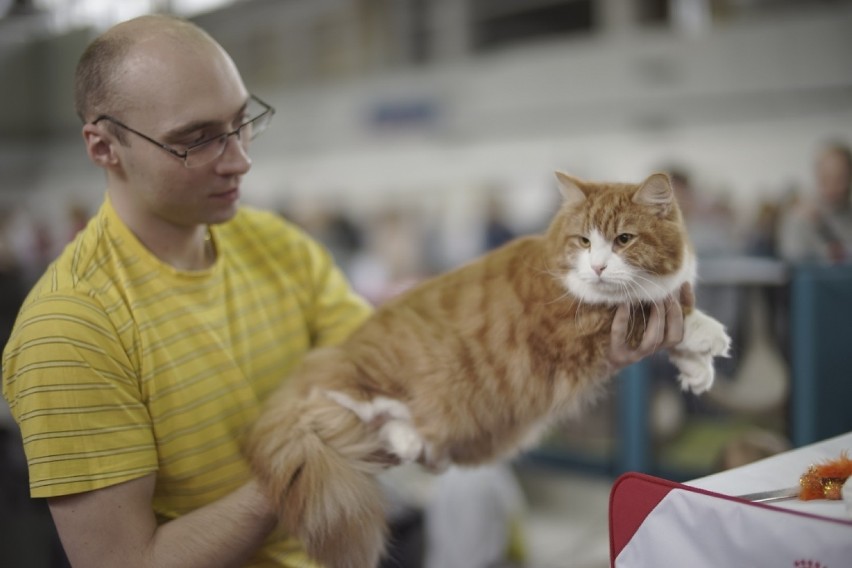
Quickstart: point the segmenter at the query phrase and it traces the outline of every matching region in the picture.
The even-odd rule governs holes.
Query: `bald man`
[[[260,493],[239,453],[239,435],[258,414],[259,405],[308,349],[341,340],[370,314],[370,307],[351,290],[325,250],[273,214],[238,207],[243,177],[250,169],[249,143],[269,125],[274,109],[248,92],[233,61],[204,31],[182,20],[148,15],[115,26],[92,42],[80,59],[75,78],[75,101],[88,157],[106,173],[106,197],[96,216],[52,265],[27,299],[5,353],[4,393],[21,428],[29,464],[32,496],[46,497],[66,552],[74,566],[305,566],[299,544],[282,537],[267,539],[276,525],[273,509]]]
[[[233,61],[208,34],[186,21],[164,16],[144,16],[112,27],[88,46],[78,64],[75,80],[75,101],[88,158],[105,172],[105,200],[94,217],[47,270],[26,299],[4,353],[3,393],[21,430],[28,461],[32,497],[46,498],[68,557],[75,567],[102,566],[141,567],[310,566],[298,543],[275,531],[276,517],[240,453],[240,436],[258,415],[261,404],[308,350],[341,341],[368,317],[371,307],[353,292],[325,249],[276,215],[239,205],[243,176],[250,170],[249,143],[269,125],[275,110],[247,90]],[[682,316],[676,308],[650,317],[644,344],[634,351],[625,345],[626,311],[621,309],[613,327],[612,362],[624,366],[681,339]]]

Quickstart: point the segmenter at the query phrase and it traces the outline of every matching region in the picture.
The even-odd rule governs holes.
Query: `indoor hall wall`
[[[485,186],[502,185],[519,206],[513,209],[519,226],[531,225],[552,196],[552,170],[559,168],[593,178],[633,179],[675,161],[691,169],[702,190],[734,200],[738,212],[747,215],[764,196],[777,196],[810,183],[810,165],[816,144],[827,135],[852,141],[852,70],[847,59],[852,50],[852,10],[841,5],[835,9],[726,25],[689,36],[661,30],[635,30],[631,33],[555,41],[483,55],[471,55],[416,68],[386,67],[362,75],[299,81],[274,81],[275,54],[263,59],[264,45],[271,51],[294,48],[284,32],[317,12],[307,10],[284,25],[268,17],[228,19],[211,16],[202,21],[214,36],[225,33],[223,41],[246,72],[248,86],[279,108],[273,128],[254,145],[255,169],[245,182],[246,200],[279,208],[304,195],[321,195],[357,212],[369,210],[394,199],[435,209],[435,200],[444,200],[446,209],[476,210],[486,198]],[[4,141],[0,152],[5,171],[0,201],[49,219],[48,226],[59,226],[66,200],[99,201],[103,192],[103,175],[86,161],[72,116],[62,131],[29,144]],[[56,71],[47,100],[47,116],[62,116],[59,89],[68,73]],[[49,48],[69,53],[80,46],[79,33],[66,46]],[[463,225],[467,215],[456,213]]]

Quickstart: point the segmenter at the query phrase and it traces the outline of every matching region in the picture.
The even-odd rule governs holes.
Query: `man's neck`
[[[216,259],[216,250],[209,227],[204,224],[189,226],[178,225],[161,218],[140,214],[138,210],[119,200],[112,199],[113,208],[118,216],[143,245],[155,256],[163,262],[179,270],[203,270],[213,265]]]
[[[170,242],[165,242],[161,239],[152,239],[147,242],[143,237],[136,235],[140,240],[154,255],[167,264],[177,269],[190,271],[195,270],[203,270],[212,266],[216,258],[216,253],[209,229],[205,224],[197,227],[193,234],[183,238],[176,238]]]

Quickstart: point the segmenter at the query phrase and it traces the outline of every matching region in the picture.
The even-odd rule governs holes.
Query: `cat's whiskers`
[[[526,263],[526,267],[535,272],[541,274],[545,274],[552,277],[557,280],[561,281],[563,274],[553,269],[548,265],[543,268],[536,266],[532,266]]]
[[[642,275],[641,273],[636,273],[632,276],[637,279],[641,279],[642,281],[646,282],[656,288],[663,293],[663,298],[667,297],[671,295],[662,285],[650,278]],[[653,296],[649,294],[647,299],[649,299]],[[646,290],[643,286],[642,289],[644,293]],[[639,282],[634,282],[638,285],[639,285]]]
[[[564,293],[553,299],[545,303],[547,305],[557,303],[567,298],[571,298],[571,306],[573,306],[576,302],[577,304],[577,300],[571,292],[565,289]]]
[[[544,304],[549,305],[563,301],[567,298],[570,298],[569,308],[577,307],[574,311],[574,325],[579,327],[581,311],[585,303],[585,299],[582,294],[578,295],[567,288],[565,281],[565,275],[567,271],[559,272],[547,266],[546,268],[535,268],[535,270],[541,274],[546,274],[555,280],[563,293]]]
[[[665,300],[672,294],[666,293],[661,297],[656,296],[648,293],[648,290],[639,282],[633,280],[633,284],[642,291],[642,298],[639,300],[649,301],[659,310],[664,313],[665,308],[664,304]],[[646,278],[642,279],[658,288],[663,292],[667,292],[664,288],[651,280]],[[637,277],[642,278],[641,276],[637,275]]]
[[[624,293],[628,300],[628,304],[632,306],[641,303],[641,299],[639,295],[634,293],[634,288],[640,288],[637,283],[631,280],[627,280],[621,283]],[[634,315],[634,310],[630,309],[628,313],[628,337],[633,335],[634,327],[637,323],[637,319]],[[640,310],[643,320],[643,327],[648,324],[645,320],[644,311]],[[635,294],[635,298],[631,297]]]
[[[556,270],[547,265],[543,268],[539,267],[535,267],[527,265],[527,267],[536,272],[540,274],[544,274],[551,277],[561,285],[564,277],[564,273]]]
[[[651,299],[644,287],[638,281],[632,281],[632,284],[638,288],[643,292],[645,301],[650,301],[653,307],[658,311],[659,317],[664,318],[666,309],[664,304],[665,300],[668,295],[660,299]],[[644,308],[641,311],[645,330],[647,329],[648,323]],[[664,339],[662,336],[659,341],[656,343],[655,348],[662,344]],[[654,282],[646,278],[643,279],[649,282],[649,283],[657,285]]]
[[[566,288],[564,279],[565,273],[556,271],[548,266],[543,269],[539,268],[535,268],[536,271],[541,274],[545,274],[553,278],[557,283],[559,288],[564,292],[552,300],[545,303],[548,305],[557,303],[569,297],[571,298],[571,306],[583,300],[579,299]]]
[[[541,274],[545,274],[551,277],[557,282],[558,286],[564,292],[555,298],[547,302],[546,305],[556,304],[563,301],[567,298],[570,298],[569,308],[575,308],[573,314],[574,326],[582,331],[581,320],[581,311],[585,303],[585,299],[582,294],[578,295],[574,293],[565,286],[565,272],[559,272],[549,267],[543,269],[539,268],[533,269]]]
[[[643,301],[650,301],[653,307],[661,314],[665,314],[665,308],[662,299],[652,299],[652,295],[649,295],[645,287],[639,282],[634,280],[630,282],[634,287],[640,290],[642,294],[637,294],[637,304],[641,305]],[[644,309],[640,309],[644,329],[647,329],[648,321],[646,313]],[[654,284],[653,282],[645,278],[649,283]]]
[[[583,327],[582,323],[583,319],[582,315],[582,311],[584,307],[590,307],[592,303],[587,303],[585,296],[581,294],[578,296],[573,296],[576,298],[577,306],[576,310],[574,312],[574,325],[579,331],[584,332],[589,331]]]

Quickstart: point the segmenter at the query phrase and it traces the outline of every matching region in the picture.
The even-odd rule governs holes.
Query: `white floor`
[[[520,481],[528,500],[529,510],[526,521],[526,534],[528,545],[529,561],[528,568],[609,568],[608,503],[611,482],[608,478],[580,474],[564,470],[525,467],[519,474]]]
[[[608,512],[609,494],[612,480],[604,476],[582,474],[570,469],[525,463],[514,470],[526,503],[523,528],[525,538],[527,561],[523,568],[609,568]],[[385,475],[386,482],[397,491],[424,503],[435,497],[435,478],[416,467],[402,466]],[[493,499],[493,495],[479,486],[495,483],[492,475],[485,474],[454,481],[450,490],[452,497],[448,500],[445,492],[443,502],[457,507],[462,518],[471,499]]]

